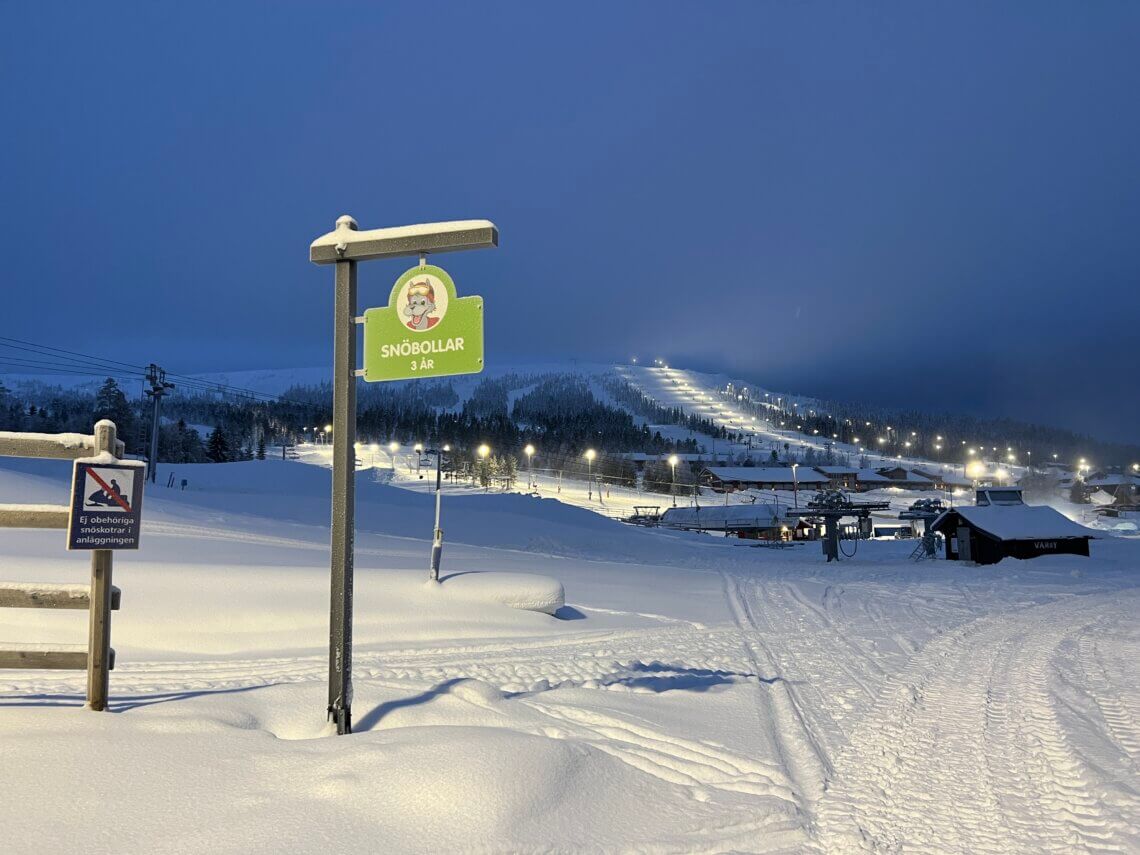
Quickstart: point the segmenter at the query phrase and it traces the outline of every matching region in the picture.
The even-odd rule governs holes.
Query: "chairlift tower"
[[[166,394],[167,390],[175,388],[174,384],[166,381],[166,372],[152,362],[148,367],[146,380],[152,388],[145,390],[145,394],[152,400],[152,420],[147,472],[147,477],[152,483],[156,483],[160,408],[161,398]]]

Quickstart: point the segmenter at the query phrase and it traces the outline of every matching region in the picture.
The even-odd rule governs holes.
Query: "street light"
[[[532,490],[536,489],[536,485],[533,480],[533,456],[535,453],[535,449],[533,445],[528,443],[524,449],[528,462],[528,490]]]
[[[484,443],[479,445],[476,451],[479,458],[485,459],[490,455],[491,451],[490,446]],[[485,487],[485,490],[489,490],[489,478],[488,483]]]
[[[793,463],[792,466],[794,499],[794,507],[798,509],[798,484],[797,473],[798,463]]]
[[[588,462],[588,501],[592,501],[592,463],[597,453],[592,448],[585,451],[585,456]]]
[[[676,498],[676,492],[675,488],[676,482],[675,478],[676,472],[676,466],[678,462],[678,458],[675,453],[668,458],[668,461],[671,467],[671,490],[673,507],[677,507]]]
[[[417,454],[417,474],[418,478],[422,479],[421,471],[423,446],[422,443],[417,442],[414,446],[414,450]]]

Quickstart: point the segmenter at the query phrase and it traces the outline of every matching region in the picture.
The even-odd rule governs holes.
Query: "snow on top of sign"
[[[494,228],[494,224],[487,220],[464,220],[421,224],[361,231],[344,228],[335,230],[319,237],[310,244],[312,248],[345,244],[382,239],[389,240],[416,237],[443,232],[457,232],[488,228]]]
[[[990,506],[959,507],[945,513],[957,512],[972,526],[1002,540],[1055,539],[1096,536],[1095,532],[1071,520],[1053,508],[1045,506],[1007,505],[992,505]]]
[[[34,644],[14,642],[0,642],[0,651],[39,652],[87,653],[88,648],[87,644]]]
[[[109,452],[102,452],[91,457],[79,458],[74,462],[97,466],[121,466],[139,469],[145,469],[146,465],[145,461],[118,458]]]

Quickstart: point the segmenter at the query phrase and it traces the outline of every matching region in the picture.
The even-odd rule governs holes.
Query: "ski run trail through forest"
[[[866,541],[853,559],[825,566],[816,543],[773,550],[697,535],[640,530],[549,499],[460,493],[444,498],[444,584],[425,588],[432,498],[385,484],[361,483],[358,512],[354,735],[330,737],[324,711],[327,674],[327,470],[296,463],[267,461],[184,468],[191,490],[151,490],[139,553],[116,555],[115,581],[124,597],[111,629],[117,653],[109,715],[83,711],[83,673],[0,671],[0,850],[7,852],[479,852],[1138,853],[1140,834],[1140,540],[1107,535],[1093,542],[1091,559],[1063,556],[984,567],[909,560],[909,542]],[[75,582],[86,578],[84,556],[65,553],[59,533],[7,531],[0,542],[3,581]],[[513,609],[463,593],[464,573],[540,573],[564,584],[566,605],[555,616]],[[67,491],[64,468],[39,461],[2,464],[0,501],[52,502]],[[0,640],[59,644],[81,640],[85,626],[62,615],[0,610]]]

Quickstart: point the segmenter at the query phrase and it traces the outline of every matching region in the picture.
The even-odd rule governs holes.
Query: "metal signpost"
[[[482,368],[482,301],[478,298],[458,298],[451,278],[441,269],[426,266],[426,254],[494,247],[498,245],[498,229],[487,220],[456,221],[360,231],[355,220],[348,215],[338,218],[335,230],[316,239],[310,246],[310,260],[317,264],[335,264],[333,412],[333,479],[332,490],[330,656],[328,714],[339,734],[351,734],[351,681],[356,401],[356,376],[372,381],[479,372]],[[357,317],[357,262],[362,261],[420,255],[421,267],[404,273],[391,292],[387,309],[371,309],[372,320]],[[356,367],[356,323],[365,324],[365,367],[359,373]],[[473,300],[478,300],[478,335],[472,334]],[[470,358],[478,344],[477,362]]]

